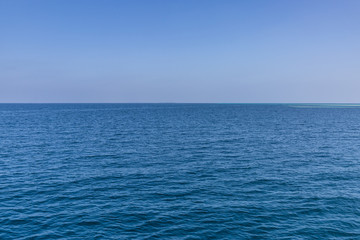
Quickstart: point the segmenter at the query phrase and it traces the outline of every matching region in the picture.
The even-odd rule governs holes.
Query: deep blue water
[[[360,107],[354,106],[315,105],[227,104],[0,104],[0,239],[360,239]]]

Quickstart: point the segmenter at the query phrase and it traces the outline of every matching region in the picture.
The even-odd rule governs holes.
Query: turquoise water
[[[0,239],[360,239],[360,106],[307,105],[215,104],[0,104]]]

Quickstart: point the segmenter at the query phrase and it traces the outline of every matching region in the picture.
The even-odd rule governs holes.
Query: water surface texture
[[[0,104],[0,239],[278,239],[360,239],[360,106],[351,105],[221,104]]]

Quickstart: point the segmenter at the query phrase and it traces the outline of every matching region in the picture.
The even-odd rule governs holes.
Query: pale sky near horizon
[[[360,102],[360,0],[301,0],[297,1],[277,0],[87,0],[0,0],[0,102],[204,102],[234,103],[331,102]]]

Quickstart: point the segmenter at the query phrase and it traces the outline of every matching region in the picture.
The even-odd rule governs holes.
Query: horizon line
[[[360,102],[0,102],[0,104],[360,104]]]

